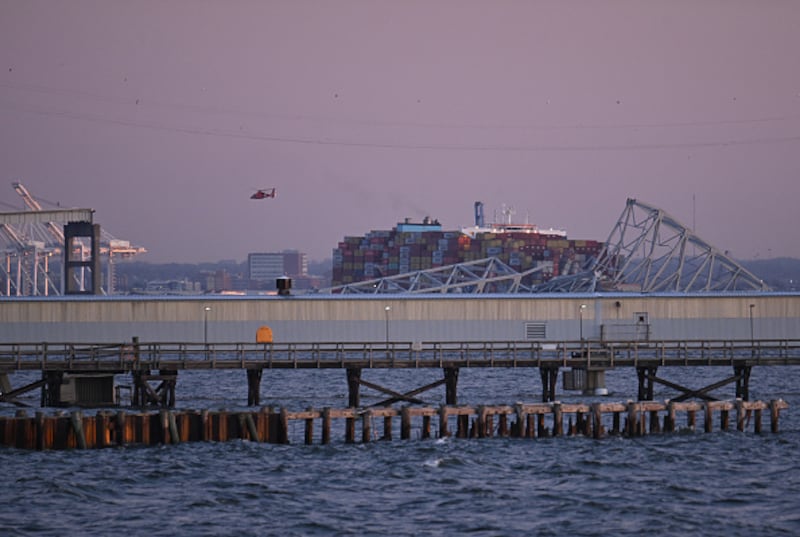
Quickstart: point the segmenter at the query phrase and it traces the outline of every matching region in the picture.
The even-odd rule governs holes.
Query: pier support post
[[[637,367],[637,371],[639,383],[638,390],[638,401],[653,401],[653,391],[654,379],[656,376],[657,370],[657,366],[647,366],[645,367]]]
[[[744,408],[743,400],[741,398],[737,398],[735,403],[736,413],[736,431],[743,432],[745,428],[746,414]]]
[[[749,401],[749,382],[752,366],[746,365],[734,365],[734,374],[736,378],[736,398],[745,401]]]
[[[639,432],[638,417],[637,405],[633,402],[629,401],[627,405],[627,426],[626,428],[627,436],[631,437],[638,436]]]
[[[383,433],[382,440],[392,440],[392,416],[385,416],[384,418]]]
[[[324,407],[322,414],[322,430],[321,443],[325,445],[330,443],[331,433],[331,409],[328,407]]]
[[[360,396],[359,389],[360,391],[361,368],[348,368],[347,371],[348,395],[349,407],[356,408],[360,406]]]
[[[673,433],[676,429],[676,418],[677,416],[675,404],[673,401],[669,401],[667,405],[667,414],[665,418],[665,424],[664,428],[666,432]]]
[[[372,434],[371,429],[373,417],[372,410],[368,410],[362,414],[362,443],[369,443],[371,439]]]
[[[771,400],[769,404],[770,413],[771,419],[771,433],[778,433],[779,412],[780,408],[778,402],[775,400]]]
[[[516,426],[512,428],[513,436],[517,438],[522,438],[526,437],[527,433],[527,414],[524,410],[521,404],[516,404],[515,407],[516,422]]]
[[[556,386],[559,369],[559,365],[553,366],[548,365],[540,368],[540,373],[542,385],[542,402],[551,402],[555,401],[556,391]]]
[[[557,402],[553,404],[553,436],[557,437],[562,436],[563,432],[563,417],[561,403]]]
[[[444,367],[445,388],[446,386],[445,401],[446,405],[457,405],[457,385],[459,370],[457,367]]]
[[[41,389],[41,406],[44,407],[60,406],[60,388],[63,381],[64,373],[63,371],[42,371],[42,378],[45,382]]]
[[[307,418],[305,421],[305,437],[304,437],[306,445],[311,445],[313,442],[313,436],[314,422],[313,418]],[[313,407],[308,407],[306,412],[313,413],[314,411]]]
[[[602,414],[601,407],[599,403],[592,403],[591,407],[592,419],[592,424],[593,438],[598,439],[603,437],[604,433],[602,418]]]
[[[247,369],[248,395],[248,406],[260,406],[260,385],[263,369]]]
[[[410,409],[407,405],[401,409],[401,439],[406,440],[411,439],[411,418]]]
[[[448,428],[448,410],[446,405],[441,405],[439,409],[439,438],[445,438],[450,436]]]

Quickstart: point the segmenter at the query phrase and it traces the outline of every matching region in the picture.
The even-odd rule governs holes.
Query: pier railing
[[[276,368],[289,369],[366,368],[513,367],[590,367],[604,368],[649,366],[800,365],[800,340],[674,340],[601,343],[590,341],[399,342],[233,343],[145,342],[97,343],[0,343],[0,372],[31,370],[96,371],[135,371],[159,369],[180,370],[203,369],[243,369]]]

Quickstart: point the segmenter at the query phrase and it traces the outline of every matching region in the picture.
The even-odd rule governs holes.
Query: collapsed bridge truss
[[[645,293],[660,292],[694,292],[767,291],[770,287],[737,262],[695,234],[692,230],[664,211],[635,199],[628,199],[625,208],[596,259],[591,259],[579,273],[559,276],[539,285],[526,285],[527,276],[544,269],[538,266],[523,272],[518,272],[495,257],[380,278],[335,287],[324,291],[345,294],[430,293],[543,293],[566,292],[632,291]]]

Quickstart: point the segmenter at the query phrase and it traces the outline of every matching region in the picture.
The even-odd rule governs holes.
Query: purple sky
[[[188,262],[245,259],[248,252],[299,249],[315,260],[326,259],[343,236],[390,228],[405,217],[437,217],[447,230],[473,224],[473,201],[484,201],[487,217],[507,203],[516,209],[516,220],[565,228],[571,238],[606,239],[630,196],[660,207],[696,229],[702,238],[742,259],[800,255],[800,3],[793,1],[536,2],[532,1],[83,1],[3,0],[0,11],[0,211],[23,206],[10,184],[18,180],[42,200],[95,209],[95,221],[116,236],[148,248],[141,260]],[[256,202],[248,196],[260,187],[277,187],[278,198]]]

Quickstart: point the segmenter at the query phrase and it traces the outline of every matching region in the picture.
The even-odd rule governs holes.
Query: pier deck
[[[289,369],[372,368],[395,369],[456,367],[494,368],[554,366],[588,368],[671,366],[800,365],[800,340],[740,340],[617,342],[566,341],[557,343],[530,341],[495,342],[353,343],[331,342],[309,343],[187,343],[165,342],[141,343],[135,341],[115,344],[74,344],[68,343],[0,344],[0,374],[26,370],[87,372],[96,371],[128,372],[158,369],[180,370],[227,369]]]

